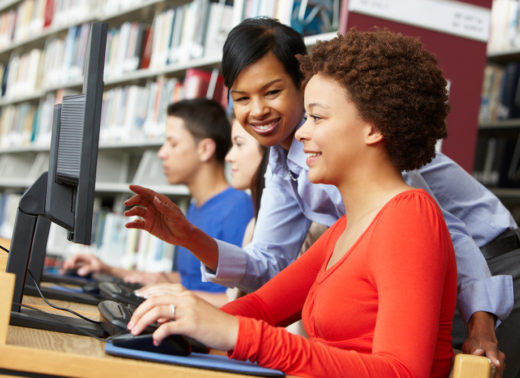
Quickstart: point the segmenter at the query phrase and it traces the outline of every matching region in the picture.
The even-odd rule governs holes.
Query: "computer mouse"
[[[105,299],[114,300],[114,301],[136,306],[140,305],[141,303],[145,301],[145,298],[139,297],[134,294],[133,290],[129,289],[123,285],[113,282],[101,282],[99,284],[100,296]]]
[[[170,335],[163,340],[160,345],[156,346],[153,343],[152,333],[145,333],[138,335],[134,335],[129,332],[114,336],[110,340],[114,346],[132,349],[152,352],[173,355],[178,355],[185,356],[191,354],[191,347],[187,340],[182,335]]]
[[[127,325],[130,320],[132,311],[126,305],[110,300],[105,300],[98,303],[98,308],[102,322],[101,324],[104,330],[110,335],[116,335],[128,332]]]
[[[134,306],[110,300],[104,300],[99,303],[98,307],[102,321],[102,327],[110,336],[119,335],[123,333],[128,333],[127,325],[135,308]],[[209,348],[198,341],[190,337],[184,336],[184,338],[190,345],[192,352],[201,353],[209,353]],[[155,324],[148,327],[144,332],[147,333],[153,333],[159,324]]]

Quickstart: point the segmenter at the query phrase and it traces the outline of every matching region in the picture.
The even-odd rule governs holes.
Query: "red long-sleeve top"
[[[319,377],[444,377],[448,375],[453,354],[451,344],[451,324],[456,302],[456,264],[452,243],[441,213],[433,199],[424,190],[410,190],[397,195],[382,208],[365,232],[342,258],[327,270],[326,267],[338,238],[346,227],[346,217],[341,218],[300,258],[255,292],[226,305],[221,309],[239,317],[239,333],[236,345],[230,356],[236,359],[256,361],[262,366],[278,369],[292,375]],[[288,332],[282,327],[301,317],[309,339]]]

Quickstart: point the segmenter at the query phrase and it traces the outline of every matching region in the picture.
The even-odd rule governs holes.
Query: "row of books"
[[[107,38],[107,46],[105,68],[105,79],[117,77],[124,73],[147,68],[157,69],[176,62],[202,57],[205,52],[206,42],[208,47],[206,53],[211,54],[217,59],[231,24],[232,7],[223,3],[213,3],[209,4],[209,0],[195,0],[185,5],[169,9],[156,15],[151,26],[141,22],[125,22],[119,27],[110,29]],[[10,57],[8,64],[0,67],[2,86],[1,94],[5,100],[17,99],[39,91],[52,90],[68,84],[81,82],[90,26],[86,23],[70,27],[65,34],[55,36],[47,40],[43,50],[35,48],[25,53],[14,52]],[[209,24],[202,21],[202,8],[207,5]]]
[[[4,99],[15,99],[42,90],[57,88],[71,82],[81,82],[83,74],[83,69],[90,28],[90,24],[83,24],[69,28],[66,34],[48,39],[43,50],[35,48],[23,53],[14,52],[10,57],[8,64],[3,68],[2,83],[2,95]]]
[[[0,49],[7,48],[13,43],[19,43],[32,38],[42,32],[51,27],[57,27],[81,21],[85,16],[93,13],[99,5],[100,1],[82,0],[24,0],[15,8],[2,13],[0,16]]]
[[[487,186],[500,187],[520,187],[520,134],[515,139],[507,136],[485,137],[479,137],[477,142],[473,176],[482,183]]]
[[[498,120],[502,120],[520,118],[520,63],[510,62],[506,66],[502,66],[491,64],[486,66],[484,73],[483,86],[481,97],[481,105],[479,115],[479,122],[483,123],[488,122],[494,122]]]
[[[47,246],[47,254],[66,258],[77,253],[94,253],[107,263],[114,266],[129,269],[136,269],[150,271],[171,271],[174,253],[174,246],[164,242],[145,231],[125,228],[124,226],[129,220],[126,216],[103,209],[97,209],[93,219],[92,242],[90,246],[73,243],[67,240],[67,231],[56,224],[51,225]],[[18,205],[21,196],[17,194],[0,193],[0,237],[11,239]]]
[[[518,0],[494,0],[493,2],[491,16],[491,28],[488,43],[488,54],[497,54],[520,49],[520,6]]]
[[[339,14],[339,0],[314,0],[303,2],[299,0],[236,0],[232,2],[209,0],[193,0],[189,3],[178,7],[174,12],[167,10],[160,21],[163,27],[157,30],[167,38],[170,34],[169,25],[177,24],[176,30],[181,29],[199,44],[209,36],[213,38],[221,38],[221,34],[228,34],[225,32],[245,18],[260,16],[274,17],[305,35],[324,33],[337,29]],[[22,43],[48,28],[104,18],[105,14],[117,14],[129,8],[155,3],[151,0],[113,0],[109,1],[93,0],[23,0],[16,8],[0,13],[0,49],[9,47],[11,43]]]
[[[302,14],[300,10],[300,3],[294,0],[275,1],[269,0],[253,0],[245,2],[236,1],[233,6],[223,1],[215,2],[211,0],[193,0],[185,4],[156,13],[150,26],[147,22],[129,21],[110,29],[107,38],[107,46],[105,68],[105,79],[118,78],[124,73],[145,69],[161,69],[170,65],[204,57],[219,59],[224,42],[230,29],[243,18],[261,15],[278,17],[304,34],[328,32],[334,27],[330,20],[324,21],[331,12],[332,5],[321,4],[319,0],[310,1]],[[45,42],[44,48],[34,48],[29,51],[13,51],[6,65],[4,61],[0,66],[1,82],[0,98],[10,101],[22,99],[39,91],[48,91],[71,84],[76,85],[81,82],[90,26],[87,22],[70,27],[62,33],[50,36]],[[68,2],[56,1],[54,5],[75,13],[83,14],[95,6],[79,0],[77,7],[72,7]],[[17,9],[31,8],[34,12],[44,6],[42,2],[51,0],[25,0]],[[0,23],[4,15],[15,11],[7,11],[0,16]]]
[[[210,2],[210,0],[194,0],[180,6],[167,9],[155,15],[151,25],[140,22],[125,22],[119,27],[110,29],[107,42],[105,78],[116,77],[123,73],[145,68],[159,69],[169,65],[209,56],[218,60],[226,37],[232,25],[233,7],[223,2]]]
[[[112,88],[105,91],[103,97],[100,142],[119,141],[140,138],[144,139],[159,138],[163,135],[166,121],[166,111],[169,104],[180,100],[201,97],[213,98],[226,107],[227,103],[226,90],[223,83],[223,79],[216,69],[211,72],[192,68],[187,70],[184,80],[161,77],[142,86],[136,85],[130,85]],[[45,147],[49,146],[51,137],[54,103],[61,102],[64,95],[75,94],[70,90],[59,90],[54,93],[49,93],[36,104],[28,102],[10,105],[3,108],[0,114],[0,148],[20,147],[33,145]]]

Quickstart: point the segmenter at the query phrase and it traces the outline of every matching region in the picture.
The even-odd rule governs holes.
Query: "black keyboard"
[[[131,283],[125,282],[122,278],[114,276],[109,274],[103,273],[96,273],[92,274],[92,280],[93,280],[98,283],[107,282],[111,282],[116,283],[125,287],[129,290],[133,291],[143,287],[143,285],[139,283]]]

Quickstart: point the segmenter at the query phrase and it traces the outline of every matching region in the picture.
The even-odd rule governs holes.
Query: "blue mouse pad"
[[[51,285],[50,288],[53,289],[71,293],[84,293],[83,289],[80,287],[67,287],[59,285]]]
[[[243,374],[271,377],[284,377],[285,375],[282,371],[261,367],[248,361],[242,361],[230,359],[227,356],[206,354],[192,353],[188,356],[165,355],[165,354],[149,352],[114,346],[111,342],[107,342],[105,348],[107,354],[150,361],[159,362],[191,367],[231,372]]]

